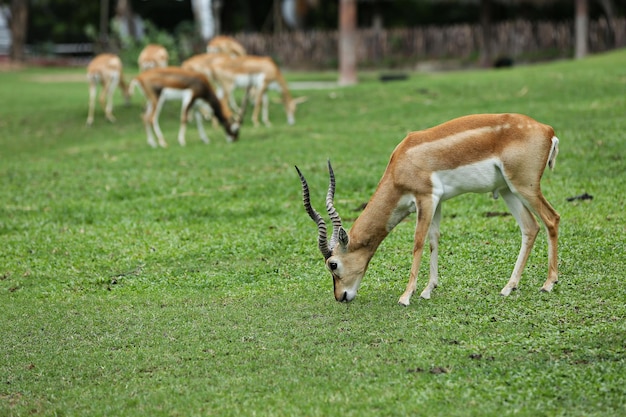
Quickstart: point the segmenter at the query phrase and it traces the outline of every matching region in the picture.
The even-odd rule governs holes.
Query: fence
[[[385,30],[365,29],[357,31],[357,62],[360,67],[413,67],[422,61],[439,60],[454,60],[469,63],[476,63],[484,44],[481,25],[464,24],[444,27],[432,26]],[[516,20],[494,24],[492,30],[491,52],[494,58],[505,57],[520,61],[535,61],[549,58],[572,57],[574,48],[575,29],[573,22],[535,22]],[[338,45],[338,31],[288,32],[274,35],[241,33],[233,35],[247,48],[250,54],[272,56],[281,66],[293,69],[328,69],[337,67]],[[626,18],[616,19],[611,29],[606,19],[589,22],[589,53],[595,53],[626,46]]]

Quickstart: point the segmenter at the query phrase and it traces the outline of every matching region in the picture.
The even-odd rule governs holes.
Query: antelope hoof
[[[398,302],[398,304],[403,306],[406,307],[410,305],[410,297],[404,295],[402,296],[401,296]]]
[[[420,297],[427,300],[431,298],[431,294],[433,289],[437,288],[437,284],[429,284],[422,292],[420,295]]]
[[[554,282],[546,283],[542,286],[540,291],[543,292],[551,292],[554,286],[555,283],[556,285],[556,281]]]
[[[500,294],[505,297],[510,295],[513,290],[517,289],[516,287],[512,287],[506,286],[501,290]]]

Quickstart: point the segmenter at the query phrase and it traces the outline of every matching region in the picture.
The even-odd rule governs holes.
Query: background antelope
[[[229,36],[220,35],[213,38],[208,42],[207,47],[207,53],[223,53],[234,57],[239,56],[243,56],[247,54],[245,48],[237,41],[233,38]]]
[[[101,105],[105,111],[106,118],[111,122],[115,121],[113,114],[113,95],[118,85],[119,85],[127,104],[129,103],[129,94],[128,89],[123,77],[123,66],[119,57],[113,54],[106,53],[98,55],[88,64],[87,71],[87,76],[89,84],[89,107],[87,121],[87,125],[93,125],[98,83],[102,85],[99,100]]]
[[[203,128],[201,111],[207,119],[213,113],[225,130],[229,142],[237,140],[240,126],[247,102],[247,93],[243,100],[241,115],[233,116],[228,106],[218,99],[204,74],[175,67],[151,69],[140,74],[131,82],[131,87],[138,86],[147,100],[146,110],[143,119],[148,142],[153,147],[157,146],[153,134],[153,130],[157,137],[159,145],[163,147],[167,146],[158,122],[160,112],[165,101],[170,100],[181,100],[181,122],[178,135],[178,140],[181,146],[185,145],[185,135],[189,111],[193,108],[199,133],[202,141],[208,144],[209,140]]]
[[[510,279],[500,293],[505,297],[517,288],[523,270],[539,230],[534,214],[544,223],[548,233],[548,277],[541,289],[550,292],[558,279],[557,266],[557,241],[560,216],[541,194],[540,181],[546,166],[553,169],[558,151],[558,141],[553,128],[520,114],[485,114],[461,117],[429,129],[409,133],[393,152],[384,174],[366,207],[348,232],[343,228],[341,219],[334,207],[335,177],[329,161],[330,183],[326,200],[327,211],[332,221],[332,237],[328,243],[326,225],[322,217],[311,207],[307,182],[296,166],[302,185],[304,206],[308,214],[318,224],[318,245],[334,281],[334,295],[337,301],[350,301],[354,298],[371,259],[381,242],[396,225],[412,212],[417,212],[412,264],[407,288],[398,301],[406,307],[416,289],[416,281],[425,240],[428,233],[431,253],[429,282],[420,297],[430,299],[431,292],[438,284],[438,244],[442,202],[466,192],[493,192],[494,197],[500,194],[519,225],[522,235],[521,248]]]
[[[231,56],[224,53],[203,53],[192,56],[181,63],[181,68],[194,71],[200,72],[205,74],[213,86],[215,87],[218,97],[222,98],[224,95],[223,91],[215,78],[213,70],[214,65],[220,65],[225,61],[231,59]]]
[[[233,92],[236,87],[252,87],[255,92],[255,103],[252,118],[253,125],[258,127],[258,116],[262,106],[262,121],[266,126],[270,126],[267,91],[270,86],[277,87],[281,94],[288,122],[290,125],[295,123],[295,117],[296,105],[302,102],[305,98],[293,99],[289,91],[287,84],[278,67],[270,57],[253,56],[249,55],[211,63],[212,72],[217,84],[223,88],[225,95],[233,106]]]
[[[140,71],[144,71],[152,68],[163,67],[167,67],[169,59],[169,55],[167,51],[163,46],[156,44],[147,44],[141,52],[138,58],[138,65]]]

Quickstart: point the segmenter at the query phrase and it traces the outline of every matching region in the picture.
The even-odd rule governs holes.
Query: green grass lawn
[[[170,148],[150,149],[140,119],[143,101],[137,94],[128,108],[116,92],[115,125],[107,122],[99,108],[92,128],[86,127],[87,87],[82,70],[30,69],[0,75],[0,416],[46,415],[71,416],[334,416],[607,416],[626,415],[626,196],[626,50],[578,61],[566,61],[504,70],[415,74],[405,81],[381,83],[369,73],[354,87],[292,92],[309,100],[298,108],[296,125],[290,127],[279,104],[271,104],[272,127],[253,128],[247,119],[237,144],[226,144],[224,132],[207,126],[211,144],[201,144],[194,123],[189,123],[186,148],[176,142],[179,104],[167,103],[160,122]],[[314,206],[322,210],[327,186],[326,159],[331,158],[337,179],[336,207],[349,227],[375,189],[391,153],[408,131],[426,128],[461,115],[487,112],[520,112],[553,126],[561,143],[556,169],[543,175],[543,193],[561,215],[559,266],[561,279],[552,294],[538,292],[547,275],[547,239],[542,229],[517,291],[507,298],[498,295],[511,273],[520,245],[519,230],[512,216],[486,216],[490,212],[506,212],[504,203],[485,194],[464,195],[443,204],[440,250],[440,284],[429,301],[415,297],[407,309],[396,304],[408,281],[415,216],[399,225],[382,244],[372,262],[354,303],[335,303],[330,279],[316,245],[317,229],[302,207],[300,184],[293,166],[297,164],[308,177]],[[417,293],[426,285],[428,261],[423,261]],[[585,192],[594,199],[566,201]],[[286,74],[292,80],[307,81],[303,74]]]

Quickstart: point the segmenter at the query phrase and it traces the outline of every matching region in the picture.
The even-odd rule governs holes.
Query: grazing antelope
[[[213,113],[222,125],[226,133],[228,142],[237,141],[240,126],[245,109],[248,95],[244,97],[241,114],[234,116],[226,104],[218,99],[204,74],[175,67],[167,67],[148,70],[138,75],[131,83],[131,90],[138,85],[147,101],[146,109],[143,119],[147,135],[148,144],[154,147],[158,146],[153,137],[153,130],[157,137],[159,145],[163,147],[167,146],[158,122],[159,115],[164,102],[168,100],[181,100],[181,122],[178,135],[178,140],[181,146],[185,146],[185,135],[189,111],[193,108],[199,133],[202,141],[208,144],[209,140],[203,128],[201,111],[206,118]]]
[[[255,91],[256,96],[252,119],[254,126],[258,126],[258,115],[262,105],[262,119],[265,126],[270,126],[267,91],[270,86],[277,86],[281,93],[289,125],[295,124],[295,115],[296,105],[306,100],[304,97],[293,99],[289,91],[287,84],[275,62],[270,57],[252,56],[248,55],[241,57],[235,57],[231,59],[212,63],[212,71],[217,84],[222,88],[232,107],[234,102],[233,95],[234,87],[252,87]]]
[[[218,65],[227,60],[231,59],[231,56],[224,53],[203,53],[192,56],[181,63],[181,68],[198,72],[204,73],[212,84],[216,87],[216,92],[220,98],[223,96],[223,92],[216,81],[213,72],[213,65]]]
[[[237,41],[233,38],[229,36],[220,35],[213,38],[208,42],[207,47],[207,53],[223,53],[234,57],[237,56],[243,56],[247,54],[245,48]]]
[[[493,192],[494,197],[500,194],[519,225],[522,236],[521,248],[510,279],[500,293],[507,297],[517,286],[539,230],[534,214],[544,223],[548,233],[548,277],[541,289],[549,293],[557,281],[557,239],[560,216],[541,194],[540,180],[547,165],[553,169],[558,151],[558,141],[553,128],[520,114],[485,114],[461,117],[426,130],[409,133],[395,149],[375,192],[349,232],[344,229],[340,217],[334,207],[335,177],[329,161],[330,183],[326,200],[327,211],[332,221],[333,233],[328,243],[326,225],[321,215],[311,207],[307,182],[296,166],[302,185],[304,206],[308,214],[318,224],[318,245],[334,281],[334,295],[337,301],[353,301],[370,261],[381,242],[399,222],[412,212],[418,212],[414,239],[413,258],[408,286],[398,301],[407,307],[416,288],[416,280],[427,233],[430,241],[430,278],[420,297],[430,299],[432,290],[438,286],[438,265],[437,261],[441,202],[467,192]]]
[[[198,54],[191,57],[181,63],[181,68],[198,72],[200,72],[206,75],[212,86],[214,86],[217,97],[221,100],[224,99],[224,92],[215,79],[212,68],[214,63],[218,63],[232,58],[231,56],[223,53],[205,53],[201,54]],[[232,99],[231,107],[236,110],[238,110],[238,108],[233,97],[231,96],[228,98]],[[217,126],[217,122],[214,116],[212,119],[213,128]]]
[[[98,84],[102,84],[102,89],[100,93],[99,101],[105,112],[106,117],[110,122],[114,122],[115,118],[112,113],[113,107],[113,93],[119,84],[127,104],[129,103],[129,95],[127,87],[123,77],[123,68],[122,63],[119,57],[113,54],[104,53],[98,55],[88,64],[87,71],[87,76],[89,84],[89,107],[87,121],[87,125],[91,126],[93,123]]]
[[[169,59],[169,55],[167,51],[163,46],[156,44],[147,44],[141,52],[138,58],[138,65],[140,71],[144,71],[152,68],[163,67],[167,67]]]

